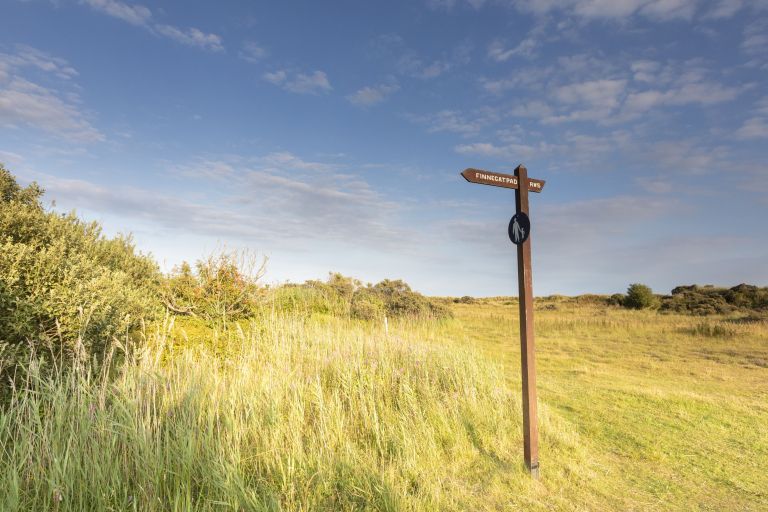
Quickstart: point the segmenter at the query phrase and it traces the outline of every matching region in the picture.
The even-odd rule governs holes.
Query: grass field
[[[573,475],[563,469],[571,465],[571,457],[548,441],[546,424],[542,449],[541,509],[555,508],[630,510],[768,510],[768,325],[742,324],[683,316],[664,315],[648,312],[542,303],[536,314],[539,400],[546,416],[558,419],[558,426],[577,437],[583,464]],[[496,305],[457,306],[458,320],[452,339],[481,348],[487,357],[500,360],[512,388],[519,389],[519,356],[515,308]]]
[[[502,299],[454,306],[455,319],[438,322],[390,322],[388,336],[380,325],[320,315],[288,317],[270,314],[222,334],[190,322],[147,327],[144,349],[126,352],[116,345],[114,358],[128,362],[110,376],[75,372],[57,381],[31,376],[0,416],[0,509],[7,510],[642,510],[768,510],[768,325],[581,305],[567,299],[537,303],[536,317],[542,472],[539,482],[529,479],[522,463],[517,306]]]

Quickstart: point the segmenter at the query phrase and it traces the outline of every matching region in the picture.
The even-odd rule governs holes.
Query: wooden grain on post
[[[466,169],[460,174],[469,182],[506,188],[515,190],[516,213],[510,221],[508,232],[510,239],[517,247],[521,355],[523,408],[524,461],[533,478],[539,478],[538,429],[537,412],[533,305],[531,251],[531,223],[529,217],[528,192],[542,192],[545,181],[528,178],[526,168],[521,164],[515,170],[513,175],[499,173],[471,168]]]
[[[521,356],[523,411],[524,457],[526,466],[534,477],[538,479],[539,465],[535,359],[535,350],[534,333],[531,253],[531,237],[529,237],[517,247]],[[529,187],[521,186],[515,192],[516,212],[529,215],[528,193]],[[527,169],[521,165],[516,168],[515,173],[520,183],[524,184],[529,181],[527,175]]]

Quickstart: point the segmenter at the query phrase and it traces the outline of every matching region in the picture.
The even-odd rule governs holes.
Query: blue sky
[[[487,295],[516,294],[515,252],[505,230],[515,205],[513,191],[466,183],[458,173],[469,166],[507,173],[523,162],[533,177],[547,180],[544,192],[531,196],[535,294],[617,293],[633,282],[644,282],[661,293],[685,283],[768,284],[768,3],[764,0],[471,0],[226,2],[83,0],[5,0],[0,7],[0,160],[24,181],[38,180],[59,209],[101,221],[107,233],[132,232],[140,250],[152,253],[167,270],[184,259],[195,260],[221,247],[246,248],[269,257],[267,282],[302,281],[336,271],[374,282],[386,277],[403,278],[426,294]]]

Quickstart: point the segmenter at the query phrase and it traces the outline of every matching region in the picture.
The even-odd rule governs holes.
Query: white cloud
[[[729,18],[731,17],[744,7],[744,0],[719,0],[704,14],[703,19],[716,19]]]
[[[750,87],[750,84],[739,86],[728,86],[715,82],[703,80],[697,81],[686,81],[682,81],[665,90],[652,89],[641,91],[632,92],[627,95],[619,118],[625,120],[635,118],[651,109],[663,106],[712,105],[730,101],[734,99],[745,90]]]
[[[431,9],[449,10],[453,9],[457,4],[466,4],[474,9],[478,9],[487,3],[487,0],[427,0],[427,4]]]
[[[21,164],[24,160],[23,156],[13,152],[8,151],[0,150],[0,164],[5,164],[5,165],[9,164],[14,165]]]
[[[183,29],[171,25],[161,24],[157,24],[153,26],[156,32],[184,45],[193,46],[212,51],[223,51],[223,46],[221,37],[215,34],[209,33],[205,33],[194,27]]]
[[[7,76],[9,68],[21,68],[32,67],[44,72],[52,74],[61,79],[70,79],[76,77],[78,74],[76,70],[70,66],[66,60],[52,56],[35,48],[25,45],[16,45],[14,54],[0,54],[0,74],[0,80]]]
[[[419,55],[405,44],[404,40],[399,35],[389,34],[375,39],[372,48],[377,57],[387,57],[395,60],[395,68],[398,74],[421,79],[430,79],[438,77],[451,70],[470,62],[472,47],[467,41],[459,43],[450,51],[445,53],[438,58],[426,58]]]
[[[68,85],[71,78],[78,74],[65,60],[52,57],[31,47],[19,46],[15,54],[0,54],[0,126],[7,128],[15,128],[32,127],[68,140],[79,142],[92,142],[104,140],[104,135],[92,126],[80,109],[78,96],[72,91],[63,92],[39,85],[23,77],[24,70],[31,67],[42,71],[63,80]]]
[[[657,167],[678,173],[703,174],[719,168],[724,168],[728,151],[726,147],[702,145],[693,140],[669,140],[653,144],[648,150],[648,154],[656,163]]]
[[[691,19],[694,14],[699,3],[699,0],[532,0],[516,0],[515,4],[519,10],[540,14],[545,14],[555,11],[559,11],[589,20],[604,19],[622,20],[637,15],[664,21],[676,19]]]
[[[284,70],[280,70],[273,72],[265,72],[262,76],[264,80],[275,85],[279,85],[286,81],[287,76],[287,72]]]
[[[348,101],[354,105],[359,106],[368,106],[380,103],[400,89],[399,85],[394,83],[367,86],[360,89],[354,93],[347,96]]]
[[[447,132],[469,135],[479,132],[483,127],[488,126],[498,121],[500,117],[494,109],[484,108],[468,113],[451,110],[443,110],[432,114],[421,116],[409,116],[409,119],[416,123],[426,125],[428,133]]]
[[[741,127],[735,132],[735,137],[742,139],[757,139],[761,138],[768,139],[768,117],[754,117],[745,121]]]
[[[745,53],[756,56],[760,55],[764,55],[768,53],[768,20],[763,19],[759,19],[750,23],[745,27],[743,40],[741,46]]]
[[[529,58],[533,56],[538,44],[536,40],[532,38],[526,38],[512,48],[506,48],[503,42],[499,40],[494,41],[489,45],[488,52],[488,57],[497,62],[504,62],[515,56],[519,56]]]
[[[154,33],[168,38],[185,45],[197,47],[212,51],[220,51],[224,49],[221,37],[215,34],[204,32],[196,28],[180,28],[172,25],[156,22],[151,10],[143,5],[135,4],[131,5],[117,0],[81,0],[81,2],[102,13],[134,25],[142,27]]]
[[[538,100],[529,101],[515,104],[509,113],[514,116],[523,117],[540,118],[542,119],[551,117],[553,112],[552,108],[548,103]]]
[[[139,26],[147,24],[152,17],[152,13],[147,7],[140,5],[131,5],[115,0],[82,0],[82,2],[99,11],[110,16],[117,18],[129,23]]]
[[[299,94],[313,94],[326,93],[332,90],[332,87],[325,72],[317,70],[311,73],[307,73],[295,72],[287,70],[279,70],[272,72],[267,72],[262,75],[263,79],[268,82],[281,87],[288,91]]]
[[[623,79],[602,79],[566,85],[558,88],[554,93],[555,98],[564,103],[579,104],[586,104],[592,106],[604,106],[612,108],[618,105],[619,97],[623,92],[628,82]]]
[[[305,171],[332,171],[338,167],[333,164],[305,160],[290,152],[284,151],[270,153],[263,157],[258,158],[257,162],[265,167],[266,170],[287,170],[292,171],[296,170]]]
[[[556,147],[546,143],[541,142],[535,145],[529,145],[517,143],[512,143],[501,145],[485,142],[479,142],[475,143],[457,145],[454,149],[457,153],[467,155],[475,155],[488,158],[503,159],[512,162],[518,162],[522,159],[526,159],[535,156],[540,157],[547,153],[554,151]]]
[[[509,77],[496,80],[482,79],[479,84],[487,91],[499,95],[509,90],[515,90],[518,99],[509,112],[515,116],[535,118],[546,124],[580,121],[591,121],[603,124],[611,124],[635,119],[656,107],[710,106],[732,101],[745,91],[755,86],[752,82],[732,85],[719,82],[715,78],[720,72],[709,70],[701,60],[665,63],[644,59],[620,65],[583,55],[576,55],[566,58],[559,58],[556,65],[524,68]]]
[[[261,247],[295,247],[333,242],[340,242],[360,247],[383,249],[408,245],[413,238],[397,219],[404,206],[387,199],[360,176],[342,172],[333,164],[305,160],[289,152],[276,152],[258,157],[233,156],[222,159],[207,158],[173,166],[172,173],[186,180],[195,179],[204,180],[204,192],[186,196],[182,190],[172,193],[127,186],[107,186],[83,180],[72,180],[43,175],[35,177],[63,209],[72,206],[101,214],[116,214],[122,218],[145,221],[159,229],[171,229],[181,234],[214,237],[225,242],[256,243]]]
[[[632,63],[630,67],[633,74],[633,80],[640,82],[655,82],[657,74],[661,66],[658,62],[647,60],[640,60]]]
[[[251,63],[256,63],[264,59],[269,53],[261,46],[257,43],[252,41],[247,41],[243,43],[242,48],[239,54],[239,57],[244,60]]]
[[[19,127],[24,125],[31,126],[67,139],[83,142],[91,142],[104,140],[104,136],[89,123],[75,105],[59,97],[53,91],[20,78],[15,78],[4,84],[0,84],[0,125],[9,128]]]
[[[568,121],[605,121],[609,119],[613,111],[618,107],[627,87],[627,79],[602,79],[570,84],[557,88],[552,95],[561,103],[575,108],[566,113],[550,116],[542,121],[546,123],[558,123]]]
[[[504,62],[515,56],[530,58],[534,57],[538,48],[542,43],[542,39],[559,37],[559,33],[564,30],[559,26],[557,29],[558,36],[553,36],[552,31],[548,30],[549,22],[549,18],[544,18],[537,22],[524,38],[516,45],[508,49],[502,40],[498,39],[494,41],[489,45],[488,52],[488,57],[497,62]]]

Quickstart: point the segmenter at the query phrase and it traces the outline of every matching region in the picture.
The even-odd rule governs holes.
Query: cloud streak
[[[103,14],[123,21],[132,25],[144,28],[151,32],[175,41],[181,44],[215,52],[224,51],[222,39],[219,35],[204,32],[194,27],[182,28],[167,24],[157,22],[151,10],[145,6],[137,4],[129,4],[116,0],[81,0],[82,3]]]
[[[262,79],[287,91],[298,94],[303,94],[316,95],[330,92],[333,89],[325,72],[318,70],[306,73],[293,71],[285,69],[281,69],[276,71],[263,73]]]
[[[70,141],[84,143],[96,142],[105,140],[104,135],[90,123],[80,108],[79,99],[76,93],[69,91],[65,93],[33,82],[24,77],[23,73],[31,68],[62,80],[67,84],[78,74],[66,61],[46,54],[29,46],[19,46],[15,54],[0,54],[0,126],[12,129],[31,127]]]
[[[415,246],[415,236],[402,226],[400,216],[403,205],[386,198],[360,176],[344,171],[336,164],[307,160],[288,152],[274,152],[262,156],[200,159],[171,167],[171,174],[185,180],[196,180],[206,191],[201,195],[187,196],[179,193],[169,194],[154,190],[118,185],[107,186],[83,180],[71,180],[42,175],[35,177],[62,207],[70,205],[102,214],[113,214],[154,224],[160,228],[174,230],[184,234],[218,238],[235,242],[255,243],[261,247],[297,248],[317,244],[336,243],[363,248],[383,250]]]
[[[348,101],[355,106],[364,107],[370,106],[381,103],[388,97],[397,92],[401,87],[395,83],[388,83],[371,86],[367,86],[357,90],[356,92],[347,96]]]

